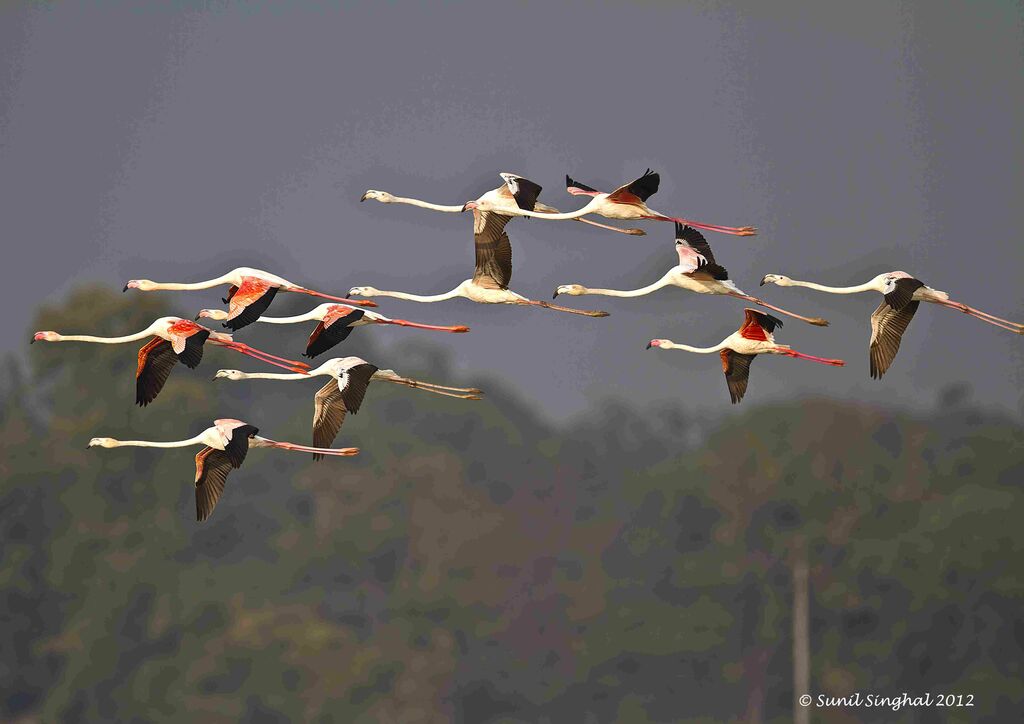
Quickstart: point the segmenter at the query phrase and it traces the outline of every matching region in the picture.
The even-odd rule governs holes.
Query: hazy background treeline
[[[361,413],[347,421],[337,444],[361,446],[360,457],[313,464],[307,457],[253,450],[210,522],[194,522],[193,450],[85,450],[92,435],[161,440],[190,437],[219,416],[243,417],[274,438],[307,442],[315,383],[210,382],[217,368],[260,369],[256,362],[211,347],[195,372],[178,366],[157,402],[143,410],[132,406],[136,345],[51,344],[32,347],[29,370],[9,360],[2,378],[0,617],[0,720],[17,722],[96,721],[580,722],[783,721],[793,717],[792,592],[794,561],[807,560],[812,693],[974,693],[975,709],[953,712],[953,720],[1010,721],[1022,708],[1022,596],[1024,433],[1020,421],[975,407],[966,387],[947,387],[926,414],[817,398],[759,406],[755,387],[739,414],[699,420],[680,404],[652,410],[603,399],[569,425],[554,426],[536,413],[530,389],[511,389],[493,376],[459,373],[429,335],[410,333],[383,355],[372,332],[359,331],[339,350],[437,383],[482,386],[486,401],[471,403],[375,384]],[[39,310],[35,328],[116,335],[138,330],[170,309],[167,298],[81,288],[58,307]],[[307,329],[260,329],[258,325],[238,337],[284,355],[300,352]],[[946,711],[885,713],[848,709],[813,713],[817,721],[947,720]],[[766,363],[754,375],[776,374]]]

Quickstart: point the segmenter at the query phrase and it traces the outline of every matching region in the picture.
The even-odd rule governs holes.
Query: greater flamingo
[[[548,214],[559,213],[557,209],[536,201],[543,187],[519,175],[504,172],[499,174],[505,183],[500,187],[487,192],[477,199],[467,203],[484,203],[494,206],[493,211],[503,209],[515,212],[520,209]],[[442,205],[411,198],[398,197],[384,191],[369,189],[360,198],[361,202],[369,199],[388,204],[395,203],[411,205],[426,209],[448,213],[461,213],[466,210],[466,205]],[[596,227],[630,235],[646,235],[643,229],[624,229],[599,223],[588,219],[578,218],[576,220]]]
[[[396,291],[383,291],[371,286],[359,286],[351,288],[348,294],[367,297],[382,296],[427,303],[462,297],[478,303],[491,304],[512,304],[538,307],[585,316],[598,317],[608,316],[607,312],[574,309],[541,301],[531,300],[508,289],[512,274],[512,247],[504,228],[513,217],[507,213],[508,205],[494,205],[488,202],[488,210],[474,210],[474,231],[475,269],[473,278],[464,281],[449,292],[435,295],[421,295]],[[517,177],[514,184],[508,178],[503,190],[511,196],[514,192],[522,196],[527,193],[526,200],[517,202],[530,206],[535,198],[535,192],[541,187],[534,185],[533,191],[527,191],[526,180]],[[499,197],[501,189],[491,193]]]
[[[328,350],[346,339],[355,327],[373,324],[394,325],[422,329],[458,333],[469,332],[469,326],[443,326],[423,324],[400,319],[392,319],[372,311],[354,308],[345,304],[324,303],[304,314],[288,317],[259,317],[256,321],[263,323],[280,324],[289,324],[315,320],[320,322],[310,335],[304,356],[312,358]],[[200,311],[196,318],[208,317],[221,320],[227,316],[223,310],[205,309]]]
[[[174,365],[180,361],[193,370],[202,360],[204,344],[208,341],[213,344],[231,349],[276,366],[302,373],[309,366],[305,363],[278,357],[233,340],[230,334],[210,330],[192,321],[174,317],[161,317],[141,332],[121,337],[102,337],[86,335],[62,335],[52,331],[40,331],[35,333],[31,341],[62,342],[74,341],[107,344],[121,344],[152,337],[150,341],[139,350],[136,374],[136,403],[144,407],[154,400],[163,387]]]
[[[588,288],[578,284],[561,285],[556,288],[553,299],[562,294],[574,296],[591,294],[618,297],[635,297],[645,295],[667,286],[674,286],[702,294],[726,295],[753,303],[817,326],[828,326],[827,319],[805,317],[767,303],[742,291],[729,278],[725,268],[716,263],[709,244],[701,233],[692,227],[676,223],[675,247],[679,257],[679,264],[671,269],[657,281],[647,286],[633,290],[619,290],[596,288]]]
[[[95,437],[90,440],[88,447],[114,448],[127,446],[161,448],[174,448],[201,445],[205,446],[196,454],[195,497],[196,501],[197,521],[205,521],[212,513],[223,492],[228,474],[235,468],[239,468],[245,459],[249,448],[271,448],[312,453],[319,456],[350,456],[358,454],[359,448],[327,449],[271,440],[257,435],[258,428],[238,419],[216,419],[213,425],[194,437],[185,440],[165,442],[137,441],[131,440],[124,441],[105,437]]]
[[[215,380],[221,378],[232,380],[255,379],[290,380],[302,380],[317,376],[328,376],[332,378],[316,393],[312,426],[314,446],[321,447],[332,444],[344,421],[347,413],[356,414],[359,410],[370,382],[374,380],[381,380],[446,396],[472,400],[481,400],[482,391],[475,388],[461,388],[444,386],[404,377],[389,369],[382,370],[358,357],[332,358],[306,374],[247,373],[236,370],[221,369],[216,373]]]
[[[889,368],[899,350],[901,340],[921,301],[932,303],[967,314],[995,326],[1019,334],[1024,334],[1024,325],[1009,321],[949,299],[949,294],[932,288],[903,271],[894,271],[878,275],[862,285],[846,287],[832,287],[811,282],[799,281],[779,274],[768,274],[763,277],[761,284],[804,287],[834,294],[850,294],[868,291],[883,293],[883,300],[871,315],[871,336],[869,346],[870,372],[872,378],[880,379]]]
[[[795,351],[787,345],[776,345],[773,334],[774,329],[783,325],[780,319],[761,311],[746,307],[744,322],[738,330],[713,347],[702,348],[679,344],[666,339],[652,339],[646,348],[677,349],[697,353],[707,354],[719,352],[732,403],[738,403],[743,397],[747,388],[750,362],[759,354],[775,354],[817,362],[834,366],[845,366],[844,360],[820,358]]]
[[[337,301],[345,301],[340,297],[333,296],[302,287],[280,277],[258,269],[240,267],[214,279],[193,283],[160,283],[144,279],[127,281],[123,290],[136,289],[143,291],[168,290],[199,290],[226,284],[230,285],[224,302],[229,304],[229,310],[224,319],[224,327],[235,331],[255,321],[269,306],[279,291],[295,292]],[[371,302],[353,302],[359,306],[374,307],[378,305]]]
[[[757,230],[754,226],[732,227],[708,224],[662,214],[651,209],[646,204],[646,200],[657,191],[660,183],[660,175],[648,169],[642,176],[610,193],[599,192],[566,176],[567,190],[570,194],[591,196],[591,201],[579,210],[565,213],[541,213],[524,209],[515,210],[514,215],[551,220],[577,219],[587,214],[597,214],[611,219],[630,220],[645,219],[676,222],[706,230],[742,236],[756,235]],[[497,210],[491,200],[482,198],[465,204],[464,209],[487,211]]]

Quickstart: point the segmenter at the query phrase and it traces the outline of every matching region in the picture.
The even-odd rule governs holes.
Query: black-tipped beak
[[[217,381],[215,380],[219,379],[219,376],[215,375],[212,379],[212,381]]]
[[[646,349],[648,349],[652,348],[652,345],[649,341],[647,345],[646,344]]]
[[[464,212],[470,208],[470,205],[468,201],[462,208],[461,211]]]
[[[364,194],[362,194],[360,198],[360,202],[366,201],[367,196],[365,192]]]
[[[761,282],[760,280],[759,286],[764,286],[766,282],[766,276],[764,277],[762,277]]]
[[[30,339],[30,344],[34,344],[35,340],[35,337],[31,338],[33,339]]]
[[[127,292],[128,288],[129,288],[127,284],[125,284],[123,288],[122,292]]]
[[[552,295],[552,299],[554,299],[558,297],[559,293],[557,289],[556,289]]]
[[[346,300],[347,299],[351,298],[351,293],[347,293],[345,296]]]
[[[197,314],[194,318],[194,320],[198,321],[201,318],[201,314]]]

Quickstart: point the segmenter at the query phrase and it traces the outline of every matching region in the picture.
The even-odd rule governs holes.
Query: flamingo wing
[[[727,270],[716,262],[709,243],[699,231],[692,227],[676,222],[675,248],[680,260],[680,265],[686,273],[701,271],[710,278],[716,280],[728,280]]]
[[[209,518],[223,493],[227,477],[233,468],[238,466],[232,465],[229,455],[225,452],[211,447],[204,447],[195,457],[196,468],[195,487],[196,515],[199,522],[203,522]]]
[[[888,301],[882,301],[870,317],[872,333],[869,348],[870,368],[871,378],[880,379],[890,366],[899,350],[902,337],[919,306],[920,302],[912,301],[898,309],[889,305]]]
[[[379,368],[369,363],[361,363],[349,368],[343,373],[339,382],[339,388],[347,410],[354,414],[358,412],[364,398],[373,374],[377,372]]]
[[[745,394],[748,386],[750,364],[756,355],[738,353],[730,349],[723,349],[720,353],[722,365],[730,395],[732,404],[739,403]]]
[[[480,217],[487,217],[475,223],[474,234],[475,266],[473,283],[488,289],[507,289],[512,275],[512,247],[504,228],[510,218],[485,211]],[[479,213],[474,210],[474,216]]]
[[[567,192],[573,195],[580,195],[597,196],[602,193],[593,188],[578,182],[566,174],[566,180]]]
[[[630,204],[645,203],[648,198],[658,191],[660,183],[660,175],[648,169],[643,175],[629,183],[618,188],[607,197],[610,202]]]
[[[159,337],[155,337],[139,350],[136,377],[136,404],[144,407],[153,401],[162,389],[171,371],[179,358],[173,351],[171,343]]]
[[[304,356],[311,358],[323,353],[345,340],[351,333],[353,329],[352,324],[362,319],[366,315],[362,309],[353,309],[349,313],[329,319],[320,322],[310,335]]]
[[[242,284],[230,299],[228,316],[223,326],[234,331],[253,323],[266,311],[279,290],[265,281],[254,278],[245,278]]]
[[[779,318],[761,311],[745,307],[744,311],[745,317],[744,322],[739,330],[740,335],[747,339],[759,341],[769,341],[774,330],[784,324]]]
[[[507,189],[511,194],[519,208],[530,211],[534,210],[535,205],[542,189],[540,185],[528,179],[514,174],[502,173],[501,176],[505,182]]]
[[[898,278],[888,286],[884,295],[885,303],[894,310],[901,310],[913,301],[913,296],[917,289],[925,286],[925,284],[919,280],[911,277]]]
[[[313,445],[317,447],[326,448],[331,446],[345,419],[347,411],[343,396],[336,379],[332,377],[315,395],[315,404],[312,424],[313,428]],[[314,460],[319,460],[323,458],[323,454],[314,454]]]

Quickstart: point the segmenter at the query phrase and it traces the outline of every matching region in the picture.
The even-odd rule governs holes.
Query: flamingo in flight
[[[127,281],[123,290],[136,289],[143,291],[168,290],[199,290],[226,284],[230,285],[224,302],[229,304],[229,310],[224,319],[223,327],[236,331],[255,321],[269,306],[279,291],[295,292],[337,301],[345,301],[340,297],[333,296],[302,287],[280,277],[258,269],[240,267],[214,279],[193,283],[159,283],[144,279]],[[360,306],[376,307],[374,302],[351,302]]]
[[[468,204],[482,203],[513,211],[521,209],[548,214],[558,214],[558,209],[545,205],[537,200],[542,187],[534,182],[516,174],[503,172],[499,174],[505,183],[500,187],[487,192]],[[370,199],[386,204],[395,203],[411,205],[445,213],[463,213],[468,205],[440,205],[416,199],[396,196],[384,191],[369,189],[361,196],[360,202]],[[630,235],[646,235],[643,229],[624,229],[599,223],[588,219],[578,218],[576,220],[592,226]]]
[[[773,330],[783,325],[782,321],[767,313],[746,307],[744,322],[738,330],[713,347],[702,348],[679,344],[666,339],[652,339],[646,348],[677,349],[697,353],[707,354],[719,352],[732,403],[736,404],[742,399],[747,389],[750,363],[759,354],[775,354],[812,361],[834,366],[845,366],[844,360],[822,358],[797,352],[787,345],[779,345],[774,341]]]
[[[982,321],[1018,334],[1024,334],[1024,325],[1003,319],[950,299],[948,293],[931,288],[904,271],[893,271],[875,276],[864,284],[847,287],[833,287],[810,282],[794,280],[783,275],[769,274],[763,277],[761,284],[773,284],[784,287],[791,286],[805,287],[833,294],[850,294],[874,290],[884,295],[882,301],[870,317],[871,335],[869,346],[870,373],[872,378],[880,379],[889,368],[899,350],[902,337],[922,301],[932,303],[967,314]]]
[[[223,369],[217,372],[214,379],[224,378],[231,380],[256,379],[291,380],[308,379],[315,376],[327,376],[331,378],[315,395],[315,403],[312,426],[313,444],[323,448],[332,444],[348,413],[358,413],[370,382],[376,380],[385,381],[445,396],[473,400],[481,399],[482,391],[475,388],[448,387],[400,376],[391,369],[383,370],[359,357],[350,356],[342,358],[333,358],[304,374],[246,373],[237,370]]]
[[[611,219],[632,220],[646,219],[675,222],[705,230],[741,236],[755,236],[758,230],[752,226],[732,227],[708,224],[662,214],[651,209],[646,204],[647,199],[658,191],[661,175],[648,169],[644,175],[610,193],[604,193],[578,182],[566,175],[567,192],[574,195],[584,195],[592,197],[590,202],[580,209],[565,213],[544,213],[523,209],[515,210],[515,215],[552,220],[576,219],[587,214],[597,214]],[[463,209],[485,210],[490,211],[495,210],[490,199],[482,198],[477,201],[467,203]]]
[[[233,340],[230,334],[212,331],[192,321],[174,317],[161,317],[145,329],[137,333],[120,337],[101,337],[86,335],[63,335],[53,331],[40,331],[35,333],[31,341],[62,342],[74,341],[107,344],[118,344],[131,342],[151,337],[150,341],[139,350],[136,374],[136,404],[145,406],[152,402],[162,389],[174,365],[180,361],[193,370],[202,360],[205,342],[228,348],[275,366],[301,373],[309,367],[306,363],[290,360],[270,354]]]
[[[717,263],[708,243],[700,232],[692,227],[685,226],[677,222],[675,230],[675,247],[680,262],[653,284],[634,290],[619,290],[595,288],[588,288],[578,284],[561,285],[556,288],[553,298],[561,294],[576,296],[591,294],[619,297],[636,297],[648,294],[667,286],[674,286],[702,294],[727,295],[747,301],[817,326],[828,326],[827,319],[805,317],[767,303],[742,291],[729,279],[726,269]]]
[[[327,351],[346,339],[354,328],[371,324],[394,325],[422,329],[458,333],[469,332],[469,326],[443,326],[423,324],[401,319],[392,319],[375,312],[357,308],[344,304],[324,303],[304,314],[287,317],[259,317],[256,322],[276,324],[289,324],[315,320],[319,323],[310,335],[304,356],[312,358]],[[199,312],[196,319],[207,317],[218,320],[226,318],[227,313],[217,309],[204,309]]]
[[[106,437],[93,437],[87,447],[115,448],[128,446],[160,448],[174,448],[201,445],[205,446],[196,454],[195,494],[197,521],[202,522],[209,518],[223,493],[228,473],[242,465],[250,448],[270,448],[311,453],[318,456],[350,456],[358,454],[359,448],[327,449],[277,441],[258,436],[258,427],[236,419],[216,419],[213,425],[194,437],[181,441],[159,442],[128,440],[124,441]]]
[[[371,286],[359,286],[351,288],[348,294],[366,297],[383,296],[425,303],[437,302],[460,297],[483,304],[512,304],[538,307],[585,316],[598,317],[608,316],[607,312],[575,309],[540,301],[528,299],[508,288],[512,274],[512,247],[504,226],[512,219],[507,202],[512,200],[524,207],[533,207],[541,187],[525,179],[507,174],[501,174],[506,181],[505,187],[483,195],[488,210],[474,208],[474,232],[475,266],[474,276],[464,281],[449,292],[435,295],[422,295],[396,291],[383,291]],[[493,203],[497,198],[506,199],[501,203]]]

